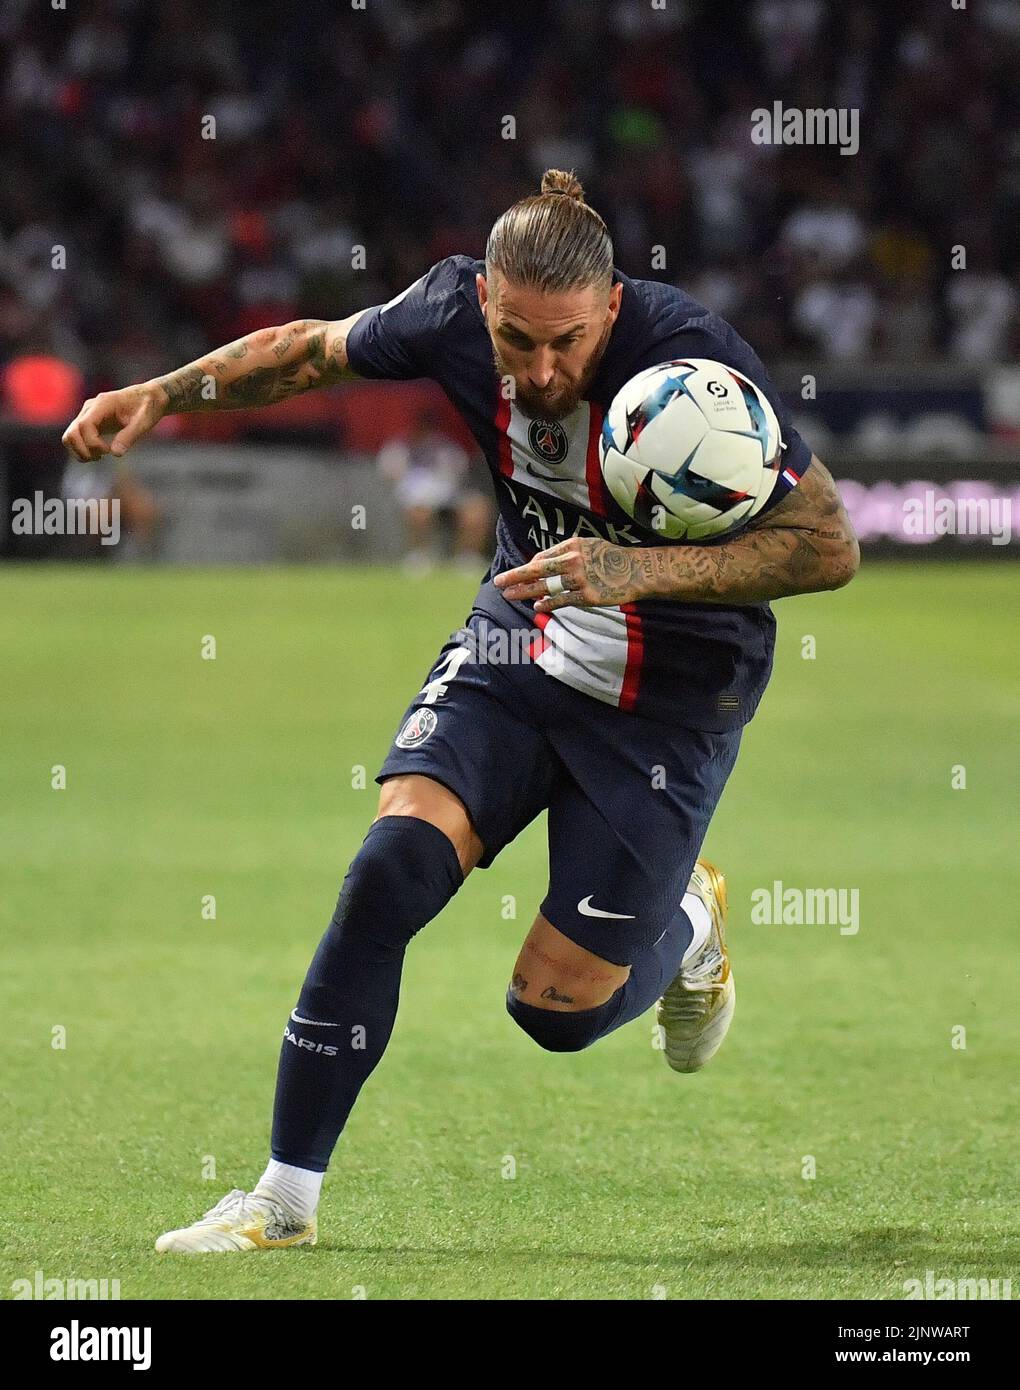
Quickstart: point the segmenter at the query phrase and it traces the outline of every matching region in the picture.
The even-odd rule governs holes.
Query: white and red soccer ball
[[[601,468],[609,490],[622,509],[646,529],[670,539],[698,540],[723,534],[751,520],[766,503],[783,468],[781,432],[774,410],[760,390],[737,370],[708,359],[689,358],[665,362],[637,374],[617,393],[603,422],[600,449]]]

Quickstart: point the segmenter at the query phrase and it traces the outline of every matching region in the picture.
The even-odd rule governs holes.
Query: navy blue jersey
[[[568,606],[549,614],[536,614],[528,602],[509,603],[490,580],[572,535],[601,537],[620,545],[658,546],[676,544],[641,528],[621,510],[606,488],[599,465],[598,445],[603,418],[618,390],[638,372],[667,360],[694,357],[716,360],[743,373],[764,392],[776,412],[785,446],[782,474],[761,516],[794,486],[810,463],[810,451],[793,428],[787,410],[753,351],[728,324],[671,285],[613,274],[623,286],[620,312],[586,399],[569,415],[556,423],[532,420],[505,397],[476,293],[475,277],[485,263],[462,255],[444,259],[394,300],[364,312],[349,335],[347,347],[351,369],[366,378],[435,379],[464,419],[485,456],[494,480],[499,511],[496,554],[473,606],[505,626],[541,627],[544,644],[537,663],[568,685],[629,712],[708,731],[726,731],[743,725],[753,715],[771,672],[776,624],[768,603],[737,606],[649,600],[586,610]]]

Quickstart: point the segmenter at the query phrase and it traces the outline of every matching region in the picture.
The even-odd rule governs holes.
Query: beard
[[[574,412],[594,379],[609,339],[612,325],[607,325],[599,341],[586,361],[579,379],[569,385],[543,391],[519,382],[502,360],[494,341],[492,347],[496,375],[501,378],[510,377],[515,381],[514,405],[528,418],[550,421],[563,419]]]

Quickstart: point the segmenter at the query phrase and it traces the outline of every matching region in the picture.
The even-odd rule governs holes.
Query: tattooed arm
[[[739,538],[712,546],[688,546],[652,550],[653,563],[643,569],[646,586],[644,597],[679,598],[691,601],[727,603],[754,603],[803,593],[836,589],[848,584],[859,568],[859,546],[832,476],[815,456],[799,484],[759,522],[753,522]]]
[[[831,475],[816,457],[798,485],[765,517],[731,541],[708,546],[620,547],[603,540],[573,538],[538,554],[530,563],[496,577],[495,583],[509,600],[534,599],[536,611],[547,612],[566,606],[614,605],[642,599],[670,599],[693,603],[750,604],[813,591],[836,589],[850,582],[859,565],[859,547]],[[558,574],[569,591],[548,598],[546,580]]]
[[[346,352],[347,335],[361,316],[360,312],[342,321],[305,320],[253,332],[163,377],[99,395],[86,401],[62,438],[65,446],[84,462],[109,453],[120,456],[166,414],[244,408],[274,403],[313,388],[332,385],[351,373]]]

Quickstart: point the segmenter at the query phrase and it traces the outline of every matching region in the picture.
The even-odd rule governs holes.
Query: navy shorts
[[[663,936],[678,909],[711,818],[737,754],[742,729],[718,734],[649,720],[576,691],[529,660],[526,644],[540,639],[536,628],[514,635],[477,610],[445,644],[424,685],[407,710],[376,782],[401,774],[423,774],[443,784],[462,801],[485,848],[479,867],[485,868],[542,810],[548,810],[549,885],[540,911],[563,935],[607,961],[627,966]]]

